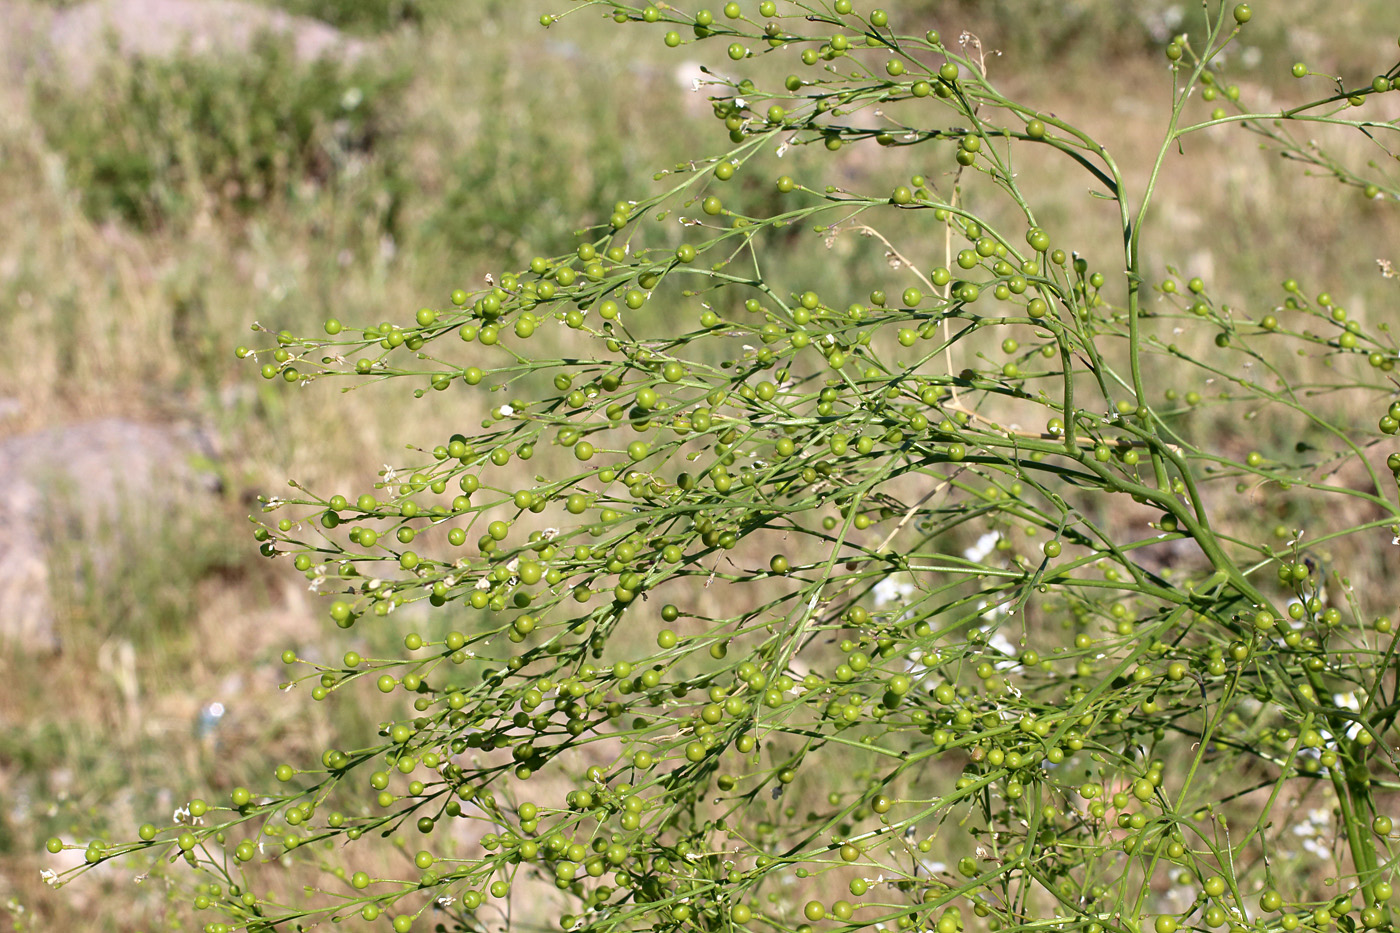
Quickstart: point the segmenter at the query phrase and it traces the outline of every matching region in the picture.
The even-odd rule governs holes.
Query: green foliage
[[[1389,326],[1338,306],[1343,283],[1283,282],[1275,294],[1228,298],[1228,286],[1186,272],[1150,282],[1142,259],[1164,161],[1204,132],[1229,127],[1374,201],[1400,195],[1385,171],[1317,142],[1314,133],[1345,129],[1393,150],[1397,126],[1380,109],[1400,66],[1379,62],[1364,86],[1301,85],[1314,95],[1282,111],[1255,112],[1219,61],[1257,15],[1245,4],[1212,5],[1198,31],[1162,43],[1172,103],[1153,162],[1125,167],[1072,119],[998,92],[975,49],[898,31],[884,10],[769,0],[689,13],[601,1],[582,5],[714,63],[713,105],[729,136],[718,152],[659,173],[660,190],[617,200],[576,248],[551,252],[400,322],[326,320],[323,336],[279,332],[237,354],[286,384],[406,380],[420,399],[477,398],[481,426],[430,440],[356,493],[306,490],[264,500],[252,534],[266,557],[288,561],[328,598],[329,621],[403,649],[283,660],[315,702],[374,707],[378,734],[280,767],[258,792],[239,789],[129,843],[84,845],[86,863],[142,856],[224,917],[206,930],[388,920],[394,928],[495,929],[497,910],[567,930],[966,930],[1388,929],[1397,850],[1389,809],[1400,771],[1389,745],[1400,708],[1390,571],[1400,533],[1398,351]],[[1038,164],[1078,165],[1090,193],[1076,208],[1117,226],[1121,252],[1082,256],[1037,209]],[[820,252],[854,236],[884,248],[874,288],[817,291],[772,254],[799,234]],[[259,871],[297,865],[325,872],[307,900],[272,896]],[[844,173],[844,165],[910,146],[923,156],[920,174]],[[357,867],[383,835],[413,856],[387,877]],[[763,178],[767,199],[732,197],[744,178]],[[1232,437],[1202,430],[1203,412],[1238,426]],[[830,161],[794,164],[794,147]]]
[[[394,119],[405,87],[405,77],[366,63],[349,65],[326,58],[304,65],[297,62],[290,38],[263,35],[245,57],[223,59],[187,54],[169,60],[110,56],[92,86],[77,92],[54,80],[36,86],[35,111],[52,146],[63,156],[72,184],[83,192],[84,208],[96,219],[119,219],[146,229],[186,222],[199,209],[243,213],[304,198],[323,188],[357,198],[392,230],[403,183],[393,152]]]
[[[277,5],[289,12],[316,18],[346,30],[366,33],[383,32],[404,25],[421,25],[428,18],[434,5],[433,0],[282,0]]]
[[[993,48],[1018,60],[1044,56],[1052,50],[1056,61],[1075,61],[1088,54],[1099,59],[1141,54],[1152,44],[1153,32],[1183,26],[1182,5],[1158,0],[1122,4],[1113,0],[1077,0],[1068,3],[1051,0],[956,0],[952,3],[914,3],[913,8],[935,22],[969,23],[976,34],[985,36],[988,50]]]
[[[635,174],[631,146],[621,125],[627,120],[627,102],[588,96],[566,85],[552,98],[519,98],[519,89],[508,84],[505,71],[485,69],[472,89],[471,104],[483,123],[449,167],[449,178],[442,197],[427,223],[423,234],[462,256],[488,256],[514,263],[527,262],[531,250],[560,251],[570,247],[579,228],[597,223],[610,215],[617,194]],[[561,123],[578,119],[599,130],[579,135],[563,132]]]
[[[184,505],[168,514],[145,514],[143,510],[115,508],[109,515],[83,515],[78,507],[60,499],[52,505],[47,522],[69,526],[64,530],[51,529],[50,574],[60,638],[67,643],[126,639],[144,654],[177,648],[189,634],[189,621],[198,611],[201,582],[221,576],[235,577],[251,570],[249,560],[227,548],[216,526]],[[129,546],[132,540],[140,540],[140,547]]]

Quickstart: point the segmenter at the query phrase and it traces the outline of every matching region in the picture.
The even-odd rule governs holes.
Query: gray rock
[[[101,532],[120,522],[147,523],[199,496],[208,497],[218,479],[199,463],[210,464],[216,452],[210,440],[195,430],[109,418],[0,439],[0,646],[32,651],[53,651],[61,648],[52,592],[57,555],[81,554],[92,572],[100,574],[111,567],[101,550],[111,537]]]

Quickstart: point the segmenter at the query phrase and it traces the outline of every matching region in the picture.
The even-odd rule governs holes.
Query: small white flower
[[[438,898],[436,902],[439,907],[446,908],[451,906],[455,901],[455,897],[445,895]]]
[[[57,887],[59,883],[56,872],[51,869],[41,869],[41,877],[46,884],[52,887]]]
[[[508,404],[504,404],[500,406],[499,410],[501,417],[511,417],[515,412],[514,407]]]

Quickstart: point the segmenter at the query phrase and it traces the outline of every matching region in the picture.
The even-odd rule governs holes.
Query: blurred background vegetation
[[[532,0],[284,0],[278,32],[232,52],[195,35],[178,50],[135,56],[118,35],[65,50],[81,17],[105,6],[149,30],[216,0],[99,0],[38,3],[0,0],[0,77],[0,341],[0,468],[66,429],[81,440],[100,422],[148,425],[201,442],[170,449],[204,480],[141,493],[91,474],[129,475],[142,450],[107,449],[71,483],[40,485],[42,504],[25,515],[0,509],[0,533],[29,549],[0,568],[43,567],[6,591],[43,604],[40,639],[7,632],[0,663],[0,918],[17,930],[139,930],[168,925],[162,891],[106,869],[59,893],[45,888],[39,870],[67,864],[42,852],[45,837],[123,836],[196,794],[213,799],[237,784],[265,785],[275,763],[314,757],[336,737],[373,729],[375,715],[279,692],[284,647],[310,658],[392,649],[394,632],[337,633],[297,573],[259,559],[245,520],[257,493],[277,494],[289,477],[324,493],[362,489],[403,444],[431,446],[482,415],[486,400],[462,391],[416,401],[409,392],[266,383],[232,351],[253,323],[313,333],[328,316],[356,325],[409,320],[421,305],[444,306],[451,290],[573,247],[578,229],[607,219],[615,202],[651,193],[655,171],[729,146],[695,80],[694,49],[666,50],[656,29],[616,27],[586,10],[547,30],[537,20],[561,7]],[[1382,280],[1375,264],[1400,237],[1394,208],[1280,162],[1235,130],[1212,130],[1164,168],[1167,199],[1152,220],[1150,265],[1205,277],[1216,296],[1247,306],[1276,302],[1286,275],[1360,313],[1395,307],[1395,283]],[[969,33],[981,41],[995,83],[1098,134],[1141,186],[1171,98],[1159,45],[1198,12],[1189,4],[1147,0],[889,0],[894,21],[906,32]],[[1387,1],[1259,0],[1246,45],[1231,52],[1228,76],[1260,110],[1301,91],[1287,69],[1295,59],[1357,82],[1394,61],[1395,9]],[[830,255],[818,238],[795,233],[768,258],[787,281],[856,301],[890,273],[872,242],[845,237]],[[1115,228],[1065,166],[1027,167],[1054,238],[1112,268]],[[917,171],[939,179],[946,168],[918,149],[881,151],[872,144],[841,153],[789,152],[782,166],[888,188]],[[1198,426],[1229,444],[1239,425],[1203,412]],[[302,52],[298,29],[338,39],[313,60]],[[736,196],[759,206],[772,187],[754,176]],[[1260,424],[1246,447],[1290,443]],[[64,65],[76,55],[95,63],[84,79]]]

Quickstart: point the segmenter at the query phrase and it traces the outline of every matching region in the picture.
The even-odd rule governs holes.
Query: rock
[[[100,548],[111,540],[110,529],[118,523],[142,524],[217,488],[217,477],[197,466],[200,459],[210,462],[215,452],[209,439],[196,431],[119,419],[105,419],[0,439],[0,608],[0,645],[32,651],[55,651],[62,647],[52,591],[53,573],[64,572],[58,557],[80,555],[91,573],[101,574],[112,565]]]
[[[171,56],[186,50],[195,54],[236,55],[247,51],[256,37],[266,31],[291,36],[297,57],[306,62],[328,54],[352,59],[363,53],[365,44],[316,19],[296,15],[243,0],[89,0],[55,12],[15,0],[0,0],[0,73],[9,78],[46,65],[80,86],[92,80],[111,40],[123,56]]]

